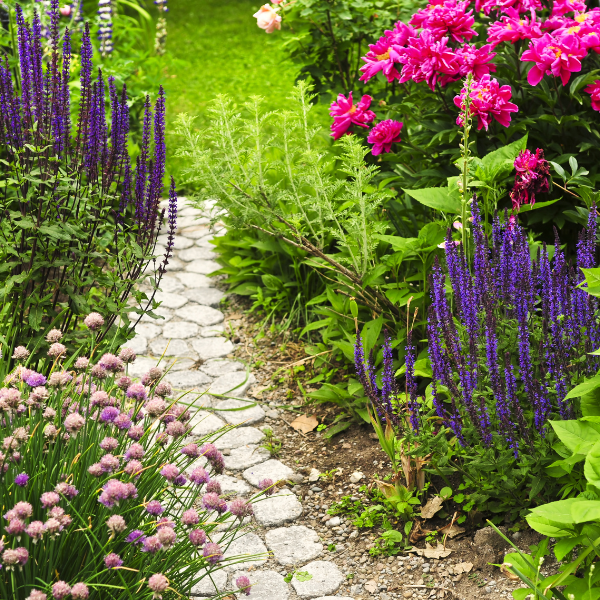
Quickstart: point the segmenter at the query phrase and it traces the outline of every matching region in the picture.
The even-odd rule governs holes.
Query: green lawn
[[[266,98],[266,107],[270,110],[285,108],[286,98],[294,83],[296,68],[287,58],[281,47],[281,39],[278,32],[268,35],[257,27],[256,20],[252,16],[260,6],[259,0],[169,0],[167,55],[160,61],[162,70],[151,74],[151,79],[164,85],[167,97],[167,105],[169,156],[168,172],[178,175],[179,167],[171,157],[178,140],[172,134],[174,118],[181,112],[200,116],[196,124],[202,127],[202,118],[211,100],[221,93],[230,95],[239,106],[253,95],[260,95]]]

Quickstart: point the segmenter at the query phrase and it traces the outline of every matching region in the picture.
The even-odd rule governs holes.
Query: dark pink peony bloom
[[[368,143],[373,144],[372,153],[375,157],[383,152],[390,153],[392,144],[400,142],[400,132],[404,123],[389,119],[379,123],[371,130],[367,139]]]
[[[346,133],[353,124],[364,128],[368,128],[368,123],[372,122],[375,118],[375,113],[369,109],[372,99],[369,95],[364,95],[361,100],[356,105],[353,103],[352,92],[350,92],[347,99],[342,93],[338,95],[337,101],[332,103],[330,109],[330,115],[335,119],[331,126],[332,137],[336,140]]]
[[[472,73],[475,79],[481,79],[483,76],[496,71],[496,66],[490,63],[497,54],[492,51],[492,47],[489,43],[477,49],[474,45],[466,44],[456,50],[456,56],[459,70],[458,75],[464,78],[467,74]]]
[[[535,155],[528,150],[521,151],[515,160],[514,164],[516,171],[514,188],[511,193],[511,198],[514,210],[519,210],[520,206],[526,204],[535,204],[535,194],[548,192],[549,188],[549,178],[550,170],[548,161],[544,157],[544,150],[537,148]]]
[[[440,84],[444,84],[441,78],[448,75],[456,75],[459,70],[456,54],[453,50],[447,47],[448,41],[447,36],[437,41],[429,30],[423,30],[419,37],[414,37],[409,40],[408,45],[405,49],[399,49],[400,61],[403,65],[400,81],[401,84],[411,79],[416,82],[426,81],[429,87],[434,90],[436,83],[440,78]]]
[[[578,0],[554,0],[552,4],[552,16],[562,16],[570,12],[583,12],[587,9],[585,2]]]
[[[399,78],[399,73],[395,67],[395,63],[399,62],[399,57],[397,52],[392,46],[398,43],[395,36],[391,32],[387,31],[385,35],[374,44],[369,45],[369,51],[365,56],[360,59],[367,63],[359,69],[363,73],[359,79],[365,82],[369,80],[381,71],[389,83],[395,79]]]
[[[482,11],[488,16],[493,10],[499,13],[507,13],[511,10],[515,11],[520,14],[527,13],[531,13],[532,9],[534,11],[540,10],[542,7],[540,0],[475,0],[475,8],[476,12]]]
[[[506,41],[512,44],[519,40],[540,38],[543,34],[539,23],[535,18],[535,12],[533,18],[525,17],[520,17],[516,11],[509,9],[508,16],[504,16],[499,20],[494,22],[488,29],[488,42],[494,47],[499,44]]]
[[[483,128],[487,130],[493,118],[505,127],[509,126],[511,119],[510,113],[518,111],[518,107],[513,103],[509,102],[512,96],[511,86],[500,86],[497,80],[486,75],[480,81],[472,82],[470,97],[470,115],[478,118],[478,130]],[[466,87],[462,88],[460,95],[454,98],[455,105],[464,111],[465,107]],[[457,125],[463,126],[463,117],[462,112],[457,119]]]
[[[459,43],[471,40],[477,34],[473,29],[474,22],[473,11],[467,11],[470,1],[460,2],[454,0],[434,0],[424,9],[418,11],[411,19],[409,24],[415,27],[429,30],[436,42],[446,36]]]
[[[595,80],[593,83],[585,87],[583,90],[591,95],[591,105],[594,110],[600,111],[600,80]]]
[[[582,69],[580,59],[587,55],[587,50],[581,46],[579,38],[572,34],[557,39],[552,35],[547,33],[540,38],[531,41],[529,47],[521,56],[521,61],[535,63],[528,73],[527,77],[529,84],[533,86],[537,85],[546,74],[561,78],[563,86],[567,85],[572,72],[578,72]]]

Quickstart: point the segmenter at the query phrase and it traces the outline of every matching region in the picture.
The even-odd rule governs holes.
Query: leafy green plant
[[[263,432],[265,435],[265,440],[261,443],[261,447],[266,449],[271,455],[275,457],[279,456],[281,449],[282,445],[282,441],[275,437],[273,430],[269,428],[264,428]]]

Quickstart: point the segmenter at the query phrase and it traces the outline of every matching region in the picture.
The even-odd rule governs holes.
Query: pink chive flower
[[[483,128],[487,130],[493,118],[505,127],[509,126],[511,119],[510,113],[518,111],[518,107],[509,101],[512,96],[511,86],[500,86],[497,80],[486,75],[479,81],[472,82],[470,97],[470,115],[478,118],[478,130]],[[467,90],[464,86],[460,95],[454,98],[455,105],[464,111]],[[457,124],[463,126],[463,117],[462,112],[457,119]]]
[[[17,536],[15,537],[20,537],[25,530],[25,523],[19,518],[13,518],[8,524],[5,528],[5,532],[10,535]]]
[[[133,459],[139,459],[143,458],[144,454],[144,449],[142,445],[138,443],[134,443],[126,450],[124,457],[126,461]]]
[[[250,595],[251,585],[250,581],[248,577],[244,575],[242,575],[235,580],[235,583],[238,589],[247,596]]]
[[[119,443],[117,439],[113,437],[104,437],[99,444],[100,448],[108,452],[112,452],[117,448]]]
[[[281,29],[281,25],[282,17],[277,12],[279,9],[267,4],[265,4],[252,16],[257,19],[257,26],[269,34]]]
[[[167,464],[161,469],[160,474],[168,481],[174,481],[176,477],[180,474],[180,469],[175,465],[171,464]]]
[[[47,595],[46,593],[39,590],[31,590],[30,594],[26,600],[47,600]]]
[[[222,491],[219,481],[213,479],[213,480],[209,481],[207,485],[206,492],[209,493],[213,493],[219,495],[221,495]]]
[[[418,83],[424,81],[433,91],[439,78],[441,86],[445,84],[444,76],[458,74],[459,67],[455,52],[447,46],[449,40],[446,36],[437,41],[429,30],[423,30],[419,37],[414,37],[410,39],[406,48],[398,52],[400,56],[400,62],[404,65],[401,72],[400,83],[412,80]]]
[[[126,527],[126,523],[124,518],[120,515],[111,515],[106,522],[106,524],[111,534],[117,534],[125,531]]]
[[[165,548],[170,548],[176,541],[176,533],[172,528],[168,527],[163,527],[158,530],[157,535],[158,539]]]
[[[98,313],[92,311],[84,320],[84,324],[92,331],[99,329],[104,324],[104,320],[102,316]]]
[[[576,35],[568,35],[558,39],[547,33],[540,38],[531,41],[529,47],[521,56],[521,61],[535,63],[528,73],[527,78],[530,85],[536,86],[546,74],[561,78],[563,86],[567,85],[572,72],[578,72],[582,69],[580,60],[587,54],[587,50],[581,47],[579,40]]]
[[[161,593],[167,590],[169,585],[169,580],[162,574],[158,573],[151,576],[148,581],[148,586],[153,593],[153,599],[160,600],[162,597]]]
[[[353,124],[363,128],[368,128],[368,123],[372,122],[376,116],[374,112],[369,109],[372,100],[371,96],[364,95],[360,101],[355,105],[353,101],[352,92],[349,92],[347,99],[343,94],[339,94],[337,100],[331,104],[330,113],[334,120],[331,126],[332,137],[336,140],[346,133]]]
[[[143,540],[142,544],[143,546],[142,551],[150,554],[154,554],[162,549],[162,545],[160,541],[156,535],[154,536],[150,536]]]
[[[128,430],[127,435],[128,437],[133,440],[138,441],[142,438],[144,434],[144,430],[143,426],[139,425],[134,425]]]
[[[390,31],[386,31],[386,34],[382,37],[374,44],[369,45],[369,51],[365,56],[360,59],[367,63],[360,68],[362,74],[359,80],[367,82],[379,72],[383,73],[388,82],[392,82],[395,79],[399,78],[399,73],[395,67],[395,63],[399,62],[399,56],[397,52],[392,46],[397,43],[396,38]]]
[[[132,421],[127,413],[121,413],[114,419],[113,423],[117,428],[121,430],[125,430],[129,429],[132,425]]]
[[[46,492],[42,494],[40,499],[42,504],[43,508],[49,508],[55,506],[60,500],[60,496],[55,492]]]
[[[108,371],[115,373],[119,372],[124,371],[124,364],[122,360],[118,357],[113,354],[109,353],[105,353],[100,359],[98,364]]]
[[[190,543],[195,546],[199,546],[203,545],[206,541],[206,535],[204,531],[200,529],[195,529],[190,532],[189,537]]]
[[[200,452],[198,447],[197,444],[191,443],[181,448],[181,453],[191,458],[196,458],[200,456]]]
[[[269,479],[270,478],[266,478],[261,480],[260,480],[258,485],[259,489],[263,491],[266,496],[268,496],[272,495],[275,491],[274,484],[273,480]]]
[[[118,386],[121,390],[125,391],[127,390],[129,386],[131,386],[133,382],[131,378],[127,376],[123,376],[116,380],[117,387]]]
[[[137,479],[143,470],[143,464],[139,461],[134,459],[129,461],[123,470],[125,474],[136,477]]]
[[[195,525],[199,523],[199,516],[196,510],[192,509],[188,509],[182,514],[181,521],[185,526]]]
[[[25,519],[31,517],[33,513],[33,509],[32,505],[28,502],[22,501],[18,501],[15,505],[13,509],[14,513],[18,518]]]
[[[136,358],[136,353],[130,348],[126,347],[122,348],[119,354],[119,358],[125,363],[130,363],[135,362]]]
[[[190,481],[198,486],[204,484],[208,483],[210,479],[208,472],[202,467],[198,467],[192,471],[190,477]]]
[[[169,383],[165,381],[161,381],[156,387],[154,391],[156,395],[163,398],[172,395],[173,391],[172,387]]]
[[[511,193],[511,198],[514,210],[519,210],[520,206],[526,204],[534,204],[536,194],[549,192],[549,181],[550,169],[548,161],[544,157],[544,150],[537,148],[535,155],[528,150],[521,151],[515,160],[514,165],[516,170],[514,187]]]
[[[152,515],[157,516],[163,513],[164,509],[158,500],[154,500],[149,502],[146,505],[146,511]]]
[[[78,495],[79,491],[72,485],[65,482],[59,482],[56,487],[54,491],[59,494],[65,496],[70,499],[72,499]]]
[[[400,132],[404,123],[389,119],[379,123],[371,130],[367,139],[368,143],[373,144],[372,153],[375,157],[383,152],[389,153],[391,150],[392,144],[400,142]]]
[[[125,540],[126,542],[131,543],[135,545],[141,544],[147,538],[142,530],[134,530],[129,533]]]
[[[84,583],[80,582],[74,585],[71,589],[71,595],[73,600],[86,600],[89,596],[89,591],[87,586]]]
[[[113,569],[119,567],[123,565],[123,561],[117,553],[111,553],[105,556],[104,563],[108,569]]]
[[[72,413],[67,416],[64,421],[64,425],[66,430],[70,433],[76,433],[84,427],[85,423],[85,418],[78,413]]]
[[[44,523],[40,521],[32,521],[28,526],[25,531],[32,540],[34,544],[41,539],[45,531]]]
[[[203,550],[203,555],[210,564],[215,564],[221,561],[223,557],[222,551],[219,545],[211,542],[206,544]]]
[[[415,27],[430,31],[436,41],[448,36],[455,42],[462,43],[469,41],[478,34],[473,29],[474,22],[473,11],[466,11],[470,2],[458,2],[454,0],[436,0],[428,5],[425,9],[419,10],[411,19],[409,24]]]
[[[55,600],[61,600],[68,597],[71,593],[71,588],[65,581],[59,581],[52,585],[52,595]]]
[[[139,401],[144,401],[147,396],[147,392],[143,384],[139,383],[134,383],[129,386],[126,393],[127,397]]]
[[[600,111],[600,80],[595,80],[593,83],[585,87],[584,91],[590,94],[591,98],[591,105],[594,110]]]
[[[111,454],[106,454],[100,459],[100,463],[102,470],[106,473],[110,473],[119,468],[120,462],[118,458]]]
[[[184,423],[180,421],[173,421],[168,424],[165,430],[166,433],[174,438],[178,438],[183,436],[187,434],[188,429]]]
[[[208,510],[214,511],[221,514],[227,511],[227,506],[226,502],[215,493],[206,493],[202,498],[202,503],[204,507]]]
[[[253,514],[253,509],[252,505],[245,500],[241,498],[237,498],[230,502],[229,508],[229,512],[235,516],[241,519],[245,517]]]
[[[131,498],[137,497],[137,489],[132,483],[124,483],[116,479],[111,479],[103,486],[103,490],[98,499],[98,501],[108,508],[118,506],[121,501]]]

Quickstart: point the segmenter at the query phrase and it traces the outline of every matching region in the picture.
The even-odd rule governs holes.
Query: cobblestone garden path
[[[231,544],[225,556],[244,554],[263,556],[219,570],[212,581],[206,578],[192,590],[192,597],[209,598],[234,587],[232,582],[241,574],[247,574],[252,583],[251,600],[282,600],[302,598],[354,600],[340,592],[346,578],[336,564],[323,556],[328,553],[316,531],[304,525],[295,524],[303,512],[302,504],[286,482],[302,483],[306,478],[272,456],[260,445],[265,436],[260,428],[266,417],[277,417],[276,411],[245,398],[245,393],[256,380],[241,362],[228,358],[234,349],[233,343],[224,337],[224,315],[218,308],[224,293],[217,289],[208,274],[219,268],[209,240],[219,232],[209,230],[209,219],[180,198],[174,258],[170,262],[157,297],[162,303],[157,312],[164,319],[156,320],[145,316],[136,328],[136,336],[129,344],[139,355],[130,373],[136,377],[147,371],[165,353],[167,365],[172,365],[167,377],[177,392],[188,391],[188,402],[194,402],[191,435],[196,437],[215,432],[227,424],[239,426],[222,435],[215,443],[225,456],[225,473],[217,477],[224,494],[247,496],[255,492],[260,479],[267,478],[281,482],[279,491],[254,505],[254,517],[249,519],[243,534]],[[291,581],[286,582],[284,575],[294,572]],[[165,235],[158,242],[166,243]]]

